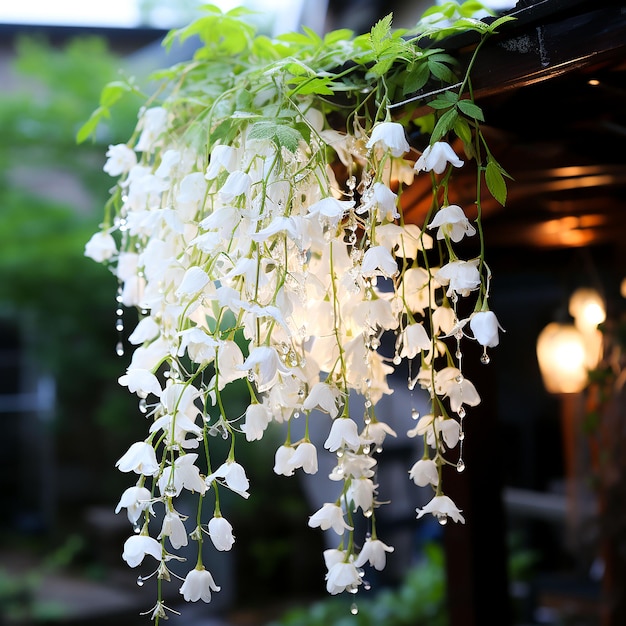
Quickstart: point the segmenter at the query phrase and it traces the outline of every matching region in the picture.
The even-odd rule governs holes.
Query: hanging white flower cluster
[[[475,387],[461,372],[461,340],[468,335],[487,348],[498,344],[498,321],[488,308],[489,272],[482,256],[460,261],[451,246],[479,232],[459,206],[445,202],[451,173],[465,164],[443,137],[451,127],[433,132],[431,142],[421,155],[406,141],[410,115],[394,122],[389,113],[392,61],[409,59],[404,76],[430,57],[410,38],[390,30],[390,19],[378,24],[369,35],[355,38],[344,31],[319,39],[310,33],[271,40],[253,36],[236,11],[223,14],[211,8],[208,16],[178,36],[200,33],[205,45],[187,65],[171,70],[168,94],[142,109],[136,133],[127,144],[109,146],[105,171],[118,178],[103,228],[87,244],[86,255],[109,265],[120,282],[117,297],[120,329],[122,307],[137,307],[141,319],[127,339],[135,350],[120,383],[138,396],[140,411],[148,418],[146,439],[132,444],[116,466],[138,480],[123,493],[116,511],[125,510],[135,530],[123,547],[123,559],[135,568],[148,556],[155,560],[158,579],[171,580],[168,562],[192,541],[198,544],[198,561],[190,566],[179,590],[185,600],[209,602],[219,583],[219,572],[210,573],[202,559],[202,543],[208,538],[218,551],[231,550],[236,536],[219,503],[224,488],[246,499],[254,485],[254,469],[238,463],[237,446],[263,439],[271,424],[282,423],[286,438],[275,452],[274,472],[286,476],[317,473],[319,453],[335,458],[328,491],[329,501],[309,517],[309,525],[334,535],[337,547],[324,552],[328,593],[357,592],[367,565],[381,571],[392,548],[377,536],[375,518],[384,498],[376,482],[377,455],[393,430],[375,410],[380,398],[392,392],[387,378],[404,359],[414,364],[409,386],[419,385],[431,395],[432,411],[418,419],[409,436],[423,436],[425,455],[406,471],[415,484],[432,488],[432,500],[416,514],[463,522],[461,511],[444,492],[441,475],[446,453],[462,441],[465,410],[481,402]],[[401,189],[422,176],[432,177],[433,206],[426,224],[404,223]],[[450,98],[458,128],[479,133],[479,114]],[[231,414],[223,396],[232,385],[249,398],[244,414]],[[188,518],[176,510],[178,496],[195,494],[199,515]],[[459,320],[457,302],[474,297],[474,314]],[[368,537],[355,537],[355,515],[368,519]],[[382,334],[396,334],[393,354],[380,352]],[[161,596],[150,613],[156,621],[167,616]],[[228,442],[228,453],[221,459],[213,452],[216,439]],[[290,423],[304,422],[304,437],[292,440]],[[309,434],[323,432],[324,450],[318,449]],[[480,154],[467,143],[465,152],[478,161]],[[353,396],[363,397],[357,415]],[[214,32],[239,33],[221,39]]]

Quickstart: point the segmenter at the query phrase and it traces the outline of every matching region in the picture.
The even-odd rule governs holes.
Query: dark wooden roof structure
[[[511,176],[506,207],[487,199],[483,206],[483,224],[489,255],[496,255],[503,264],[509,257],[547,254],[592,246],[605,249],[626,276],[626,4],[615,0],[521,0],[507,13],[516,17],[482,48],[473,75],[474,96],[485,112],[486,130],[494,155]],[[466,422],[467,439],[478,443],[466,447],[466,471],[462,474],[450,471],[448,483],[451,494],[466,514],[466,524],[446,526],[445,537],[447,559],[450,626],[477,626],[491,622],[504,626],[514,624],[507,583],[504,509],[497,500],[498,465],[485,450],[501,450],[505,442],[497,440],[497,399],[485,397]],[[402,195],[408,220],[422,224],[429,205],[430,182],[427,189],[415,184]],[[475,195],[475,180],[472,172],[464,185],[463,168],[455,174],[458,197],[451,198],[471,213]],[[602,611],[602,626],[623,625],[626,614],[626,600],[619,594]],[[467,63],[476,41],[462,36],[445,41],[445,48],[463,63]],[[493,374],[478,366],[467,374],[482,388],[489,388]]]

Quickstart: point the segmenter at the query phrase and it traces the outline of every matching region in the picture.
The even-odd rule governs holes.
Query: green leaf
[[[375,24],[370,31],[370,39],[372,47],[375,51],[379,51],[381,48],[384,41],[390,37],[391,33],[391,27],[393,15],[390,13]]]
[[[466,99],[464,100],[459,100],[457,105],[461,112],[470,117],[479,121],[484,121],[484,115],[481,108],[477,105],[471,101]]]
[[[98,107],[91,115],[87,121],[80,127],[76,135],[76,142],[79,144],[87,140],[90,136],[94,135],[98,125],[103,118],[108,118],[110,115],[109,109],[105,107]]]
[[[428,103],[429,106],[434,109],[448,109],[454,105],[455,103],[446,98],[439,96]]]
[[[103,89],[100,98],[100,107],[109,108],[115,104],[124,94],[131,90],[131,88],[127,83],[120,81],[114,81],[107,84]]]
[[[453,125],[453,130],[458,137],[462,140],[465,145],[471,146],[472,136],[471,129],[467,121],[463,118],[459,116]]]
[[[422,61],[414,63],[408,68],[403,86],[403,94],[405,95],[413,93],[424,87],[430,77],[430,73],[426,62]]]
[[[454,125],[459,116],[456,109],[451,109],[440,117],[436,124],[431,137],[431,142],[439,141]]]
[[[249,135],[250,139],[265,140],[270,140],[277,144],[278,147],[283,147],[292,152],[296,151],[302,138],[300,132],[293,127],[268,121],[261,121],[256,123],[251,127]]]
[[[486,167],[485,174],[486,183],[489,190],[492,195],[503,207],[506,203],[507,191],[506,183],[501,169],[498,163],[494,159],[489,159]]]

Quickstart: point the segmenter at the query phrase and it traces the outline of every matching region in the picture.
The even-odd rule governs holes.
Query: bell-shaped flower
[[[289,461],[290,466],[294,469],[302,468],[305,473],[310,474],[315,474],[318,470],[318,466],[317,451],[315,445],[306,441],[299,444]]]
[[[478,270],[479,259],[468,261],[457,260],[449,262],[438,270],[435,274],[435,278],[438,283],[443,286],[448,286],[447,295],[450,296],[454,292],[461,296],[468,296],[470,292],[476,289],[480,286],[480,274]]]
[[[162,390],[158,379],[150,370],[139,368],[129,368],[126,374],[119,377],[118,381],[120,385],[128,387],[130,393],[136,393],[142,397],[146,397],[150,393],[160,397]]]
[[[451,334],[456,321],[456,312],[449,306],[438,306],[432,313],[433,329],[433,333],[437,334],[440,332],[446,335]]]
[[[356,213],[361,214],[367,212],[377,211],[377,221],[387,220],[391,221],[400,217],[397,207],[397,195],[383,183],[376,182],[372,187],[366,200],[359,205],[356,209]]]
[[[453,412],[458,413],[462,405],[477,406],[481,400],[473,383],[463,376],[458,368],[452,367],[446,367],[435,374],[435,388],[437,392],[447,397],[450,402],[450,407]]]
[[[385,568],[386,562],[386,553],[390,553],[394,551],[393,547],[387,545],[380,540],[369,537],[365,542],[359,554],[354,562],[355,567],[361,567],[367,563],[368,563],[377,570],[381,571]]]
[[[237,170],[230,173],[224,184],[219,190],[220,198],[225,202],[231,202],[237,197],[247,193],[252,185],[252,178],[248,173],[238,170]]]
[[[409,472],[409,476],[417,486],[425,486],[429,484],[437,486],[439,482],[439,475],[436,463],[431,459],[420,459],[412,466]]]
[[[282,445],[277,450],[275,454],[275,461],[273,469],[274,472],[279,475],[292,476],[294,473],[294,468],[291,463],[291,459],[295,453],[295,449],[289,445]]]
[[[326,590],[332,595],[336,595],[346,590],[355,590],[362,582],[358,569],[352,562],[340,562],[333,565],[326,574]]]
[[[178,298],[196,294],[202,290],[209,282],[210,280],[206,272],[201,267],[193,266],[186,270],[181,283],[176,290],[175,294]]]
[[[400,123],[394,122],[379,122],[373,127],[369,141],[365,144],[368,149],[379,148],[385,151],[389,151],[392,156],[399,157],[409,151],[410,146],[406,138],[404,127]]]
[[[399,273],[398,263],[387,249],[382,246],[372,246],[364,254],[361,263],[361,274],[366,277],[371,277],[379,275],[387,277],[392,277]]]
[[[465,235],[470,236],[476,234],[476,229],[469,221],[461,207],[457,205],[450,205],[441,208],[436,214],[431,222],[428,226],[429,229],[438,228],[436,238],[441,240],[447,237],[456,242],[460,242]]]
[[[317,408],[328,413],[334,419],[338,414],[338,408],[337,404],[341,394],[336,387],[324,382],[317,382],[311,389],[304,401],[302,405],[303,410],[311,410]]]
[[[152,499],[150,491],[144,487],[134,486],[128,488],[123,492],[115,510],[116,514],[120,512],[122,508],[126,508],[128,518],[131,524],[136,524],[143,512],[148,509],[153,513],[151,505]]]
[[[247,491],[249,487],[249,482],[244,469],[241,465],[234,461],[226,461],[213,473],[206,478],[206,485],[210,487],[211,483],[217,479],[222,479],[223,483],[230,489],[236,493],[247,499],[249,495]]]
[[[343,481],[346,477],[361,478],[359,477],[372,478],[375,474],[374,468],[377,464],[376,458],[368,454],[357,454],[349,451],[345,451],[338,464],[329,476],[330,479],[336,481]]]
[[[136,151],[143,152],[151,151],[165,130],[168,114],[167,110],[162,107],[152,107],[144,111],[139,121],[138,128],[141,128],[141,134],[135,147]]]
[[[335,228],[339,222],[343,217],[345,213],[355,206],[355,202],[351,200],[349,201],[342,201],[330,196],[318,201],[308,207],[308,216],[316,216],[321,223],[326,223]]]
[[[85,245],[84,255],[99,263],[101,263],[113,257],[117,252],[117,245],[114,239],[110,233],[102,232],[96,232]]]
[[[144,442],[135,442],[130,447],[126,453],[116,462],[116,467],[122,472],[132,472],[148,476],[153,476],[159,473],[159,464],[157,460],[155,451],[151,444]]]
[[[122,556],[123,560],[132,568],[136,567],[141,564],[145,556],[149,555],[159,561],[161,560],[163,551],[161,543],[148,535],[140,534],[129,537],[124,544]]]
[[[232,525],[223,516],[215,516],[208,522],[208,529],[209,535],[213,544],[218,551],[229,551],[232,547],[235,541]]]
[[[202,566],[198,566],[189,572],[179,590],[185,600],[194,602],[201,600],[208,604],[211,600],[211,592],[220,592],[220,587],[216,585],[211,573]]]
[[[345,522],[343,511],[341,507],[332,503],[325,503],[319,510],[309,517],[308,525],[312,528],[318,527],[324,531],[332,528],[338,535],[342,535],[345,530],[352,530],[354,529]]]
[[[256,346],[251,350],[249,355],[239,368],[243,371],[252,372],[255,376],[255,380],[259,393],[266,391],[277,382],[280,374],[285,374],[290,371],[280,357],[276,349],[269,346]]]
[[[332,452],[334,452],[343,447],[356,451],[361,446],[362,442],[359,436],[357,424],[350,418],[341,417],[335,419],[332,424],[330,432],[324,444],[325,448]]]
[[[448,496],[442,495],[434,496],[431,501],[422,508],[416,510],[418,519],[427,513],[430,513],[434,516],[441,522],[445,523],[449,517],[455,522],[465,523],[464,517],[461,514],[461,510],[459,510],[453,501]]]
[[[241,427],[246,436],[246,441],[260,440],[272,419],[272,415],[268,408],[265,404],[257,403],[253,403],[247,407],[245,415],[245,421]]]
[[[207,488],[205,482],[200,475],[199,468],[194,464],[198,456],[196,453],[189,453],[180,456],[175,460],[174,464],[165,468],[158,480],[158,485],[160,490],[163,495],[174,496],[178,496],[184,488],[192,492],[197,492],[203,494]]]
[[[168,510],[164,516],[161,531],[157,539],[168,537],[171,544],[174,549],[178,549],[184,546],[188,545],[188,538],[186,529],[183,521],[178,513],[173,510]]]
[[[324,550],[323,557],[326,569],[329,570],[336,564],[347,560],[346,550],[336,549],[333,548]]]
[[[127,340],[133,345],[140,345],[147,341],[150,341],[156,338],[160,332],[160,327],[151,316],[147,316],[140,320]]]
[[[230,145],[218,144],[213,147],[210,156],[210,161],[205,174],[207,180],[212,180],[216,178],[222,168],[223,168],[230,173],[236,169],[237,159],[237,150]]]
[[[363,436],[364,439],[370,440],[376,446],[381,446],[387,436],[397,437],[397,433],[387,424],[376,419],[373,419],[366,427]]]
[[[429,350],[431,347],[431,341],[422,323],[413,323],[405,327],[400,336],[401,346],[400,356],[403,358],[413,359],[423,350]]]
[[[242,378],[246,375],[245,369],[242,367],[244,360],[242,352],[237,343],[231,339],[220,342],[217,351],[217,356],[216,361],[218,389],[221,390],[229,383]]]
[[[499,335],[498,331],[502,329],[494,313],[489,311],[481,311],[473,313],[470,318],[470,327],[478,343],[485,347],[496,347],[499,343]]]
[[[457,155],[449,144],[445,142],[436,142],[427,147],[415,163],[414,169],[417,171],[433,171],[438,174],[443,173],[449,163],[458,168],[463,165],[463,161],[459,159]]]
[[[109,145],[106,155],[108,158],[103,168],[106,173],[113,177],[118,176],[131,170],[137,163],[137,156],[134,150],[123,144]]]
[[[347,501],[353,503],[353,510],[356,511],[360,507],[363,512],[371,511],[374,503],[374,494],[377,487],[370,478],[360,477],[351,479],[346,494]]]

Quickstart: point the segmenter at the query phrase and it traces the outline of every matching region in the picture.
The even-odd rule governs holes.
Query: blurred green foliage
[[[287,611],[279,620],[271,622],[268,626],[380,626],[445,626],[449,623],[445,601],[445,581],[444,552],[440,544],[434,543],[424,545],[422,560],[407,573],[403,582],[398,588],[373,591],[370,597],[363,590],[354,596],[343,595],[320,601],[310,606],[297,608]],[[352,604],[357,612],[352,612]]]
[[[125,62],[100,38],[75,39],[58,48],[43,39],[22,37],[15,42],[12,89],[5,88],[0,95],[0,246],[0,320],[19,331],[31,375],[43,372],[54,377],[58,389],[53,426],[58,458],[69,465],[86,467],[85,477],[98,462],[114,463],[110,455],[121,454],[133,427],[141,428],[133,401],[117,391],[117,378],[125,371],[126,361],[115,356],[115,279],[104,268],[84,256],[84,245],[97,229],[112,181],[102,170],[108,144],[127,140],[136,124],[137,102],[120,102],[114,119],[101,126],[95,142],[76,145],[75,134],[97,104],[103,84],[116,78]],[[95,499],[112,498],[117,486],[108,491],[106,480],[90,496]],[[127,324],[131,331],[134,324],[130,312]],[[95,449],[90,442],[102,442]]]

